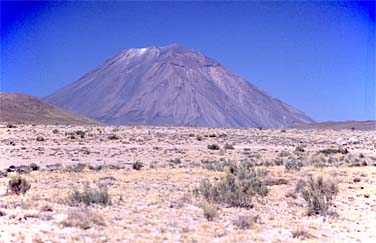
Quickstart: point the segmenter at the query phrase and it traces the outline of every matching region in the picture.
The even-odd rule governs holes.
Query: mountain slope
[[[33,96],[23,94],[3,92],[0,92],[0,122],[5,123],[14,123],[37,124],[66,124],[89,125],[98,125],[99,123],[91,119],[75,114],[68,112],[39,99]]]
[[[309,117],[284,103],[266,94],[245,80],[235,75],[217,62],[199,53],[187,48],[176,45],[172,45],[164,47],[152,47],[136,49],[127,49],[79,79],[45,98],[49,102],[63,108],[92,118],[108,124],[137,124],[160,125],[191,125],[211,127],[283,127],[296,124],[313,122]]]

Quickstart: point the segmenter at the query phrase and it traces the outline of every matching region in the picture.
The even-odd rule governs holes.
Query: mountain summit
[[[83,77],[46,97],[45,100],[60,107],[92,118],[104,123],[120,125],[132,124],[193,126],[216,127],[284,127],[313,121],[308,116],[263,92],[247,81],[232,73],[219,63],[194,50],[177,45],[168,45],[170,46],[126,49],[97,68],[86,74]]]

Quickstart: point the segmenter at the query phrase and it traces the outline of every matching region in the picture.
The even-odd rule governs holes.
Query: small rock
[[[370,194],[365,194],[364,196],[365,198],[369,198],[370,196]]]

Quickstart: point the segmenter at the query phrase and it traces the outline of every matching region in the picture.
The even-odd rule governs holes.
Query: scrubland
[[[62,126],[3,125],[0,130],[0,242],[336,242],[376,242],[376,131],[344,130],[340,131],[283,129],[220,129],[181,127],[119,126]]]

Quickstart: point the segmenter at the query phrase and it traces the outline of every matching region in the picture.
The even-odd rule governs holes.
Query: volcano
[[[107,124],[120,125],[138,124],[153,125],[195,126],[210,127],[255,127],[276,128],[314,122],[308,116],[277,99],[272,97],[259,89],[246,80],[234,74],[219,63],[194,50],[177,45],[168,45],[170,46],[126,49],[74,82],[68,85],[46,97],[45,101],[65,109],[94,119]]]

